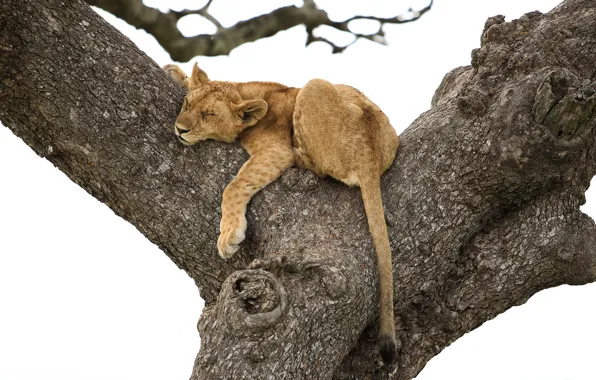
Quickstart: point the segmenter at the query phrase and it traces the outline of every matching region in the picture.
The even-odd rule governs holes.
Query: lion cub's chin
[[[187,146],[191,146],[197,143],[200,140],[193,141],[189,141],[184,139],[180,136],[177,136],[178,141],[182,143],[183,145]]]

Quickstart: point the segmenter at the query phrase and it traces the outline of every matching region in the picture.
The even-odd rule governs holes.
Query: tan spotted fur
[[[377,256],[380,284],[380,326],[379,341],[381,354],[386,362],[392,361],[395,353],[395,330],[393,310],[393,283],[390,247],[383,210],[380,187],[380,175],[392,165],[398,146],[398,136],[381,110],[358,90],[346,85],[334,85],[322,79],[311,80],[301,89],[270,82],[257,82],[239,83],[209,80],[208,75],[195,64],[189,79],[176,64],[163,67],[177,83],[188,90],[182,109],[176,121],[174,131],[181,143],[189,145],[208,139],[229,142],[237,139],[251,156],[223,192],[220,234],[217,245],[219,255],[224,258],[230,258],[244,239],[247,225],[245,215],[247,205],[253,195],[265,186],[278,178],[284,170],[293,165],[310,170],[321,176],[331,176],[350,186],[360,186],[371,233]]]

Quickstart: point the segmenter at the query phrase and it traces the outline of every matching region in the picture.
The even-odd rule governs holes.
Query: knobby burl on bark
[[[247,239],[233,261],[221,261],[215,249],[221,192],[247,156],[238,146],[209,142],[187,149],[176,142],[170,128],[184,96],[153,62],[81,2],[4,0],[0,6],[0,120],[37,152],[142,232],[193,278],[207,304],[199,323],[202,344],[191,379],[387,379],[387,370],[381,367],[375,346],[377,303],[376,265],[358,190],[293,168],[255,197],[249,207]],[[400,344],[397,366],[389,370],[389,379],[412,379],[427,361],[457,338],[542,289],[561,284],[584,284],[596,279],[596,229],[593,221],[578,210],[596,168],[596,3],[591,0],[568,0],[547,15],[534,12],[506,24],[501,16],[489,18],[481,38],[481,47],[472,53],[472,65],[449,72],[436,92],[431,109],[419,117],[403,134],[395,164],[383,178],[383,193],[393,252],[396,314]]]

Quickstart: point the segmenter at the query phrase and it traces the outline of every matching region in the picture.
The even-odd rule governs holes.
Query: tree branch
[[[208,56],[227,55],[235,48],[245,43],[272,36],[280,32],[299,25],[305,25],[308,33],[307,44],[317,41],[325,42],[332,46],[334,53],[341,52],[351,45],[339,46],[324,37],[313,35],[314,29],[319,26],[326,25],[355,36],[355,40],[363,38],[379,43],[385,44],[383,26],[387,24],[400,24],[416,20],[432,8],[432,0],[429,5],[418,11],[410,10],[407,14],[388,18],[369,16],[355,16],[343,22],[332,21],[324,10],[319,9],[313,1],[305,1],[303,7],[288,6],[277,9],[269,13],[246,20],[227,28],[223,27],[220,22],[207,11],[213,0],[211,0],[199,10],[172,11],[165,13],[145,5],[141,0],[85,0],[90,5],[96,6],[115,15],[132,25],[153,35],[174,61],[187,61],[198,55]],[[203,34],[192,37],[184,37],[177,28],[177,23],[183,16],[198,14],[213,23],[217,28],[216,34]],[[377,32],[369,34],[353,33],[349,27],[350,21],[363,19],[378,21],[380,25]]]
[[[594,222],[578,210],[591,179],[596,172],[596,72],[596,4],[591,0],[568,0],[548,14],[531,13],[506,24],[500,16],[489,19],[482,34],[482,46],[473,52],[471,66],[456,69],[447,75],[433,98],[432,106],[403,133],[395,163],[383,178],[383,195],[393,253],[395,288],[395,311],[401,344],[397,368],[383,368],[374,348],[377,302],[375,258],[358,191],[295,168],[255,196],[249,207],[247,239],[233,260],[223,262],[215,252],[221,192],[247,157],[238,146],[209,142],[187,149],[176,142],[171,129],[183,98],[181,90],[145,55],[80,1],[57,3],[51,0],[38,0],[33,7],[16,0],[0,2],[0,120],[42,156],[140,230],[195,280],[207,305],[199,323],[202,343],[192,378],[296,379],[413,378],[429,359],[461,335],[514,305],[523,303],[538,290],[563,283],[582,284],[596,280],[596,232]]]
[[[175,14],[178,20],[183,17],[190,15],[197,14],[205,18],[215,25],[218,31],[225,29],[219,21],[208,12],[208,9],[213,1],[214,0],[209,0],[203,7],[197,10],[170,11]]]

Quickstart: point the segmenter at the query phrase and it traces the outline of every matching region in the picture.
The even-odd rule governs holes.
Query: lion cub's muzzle
[[[188,141],[184,138],[184,134],[188,133],[191,130],[187,129],[186,129],[177,124],[176,124],[174,128],[175,134],[180,142],[186,145],[191,145],[192,143]]]

